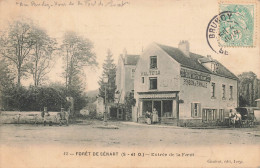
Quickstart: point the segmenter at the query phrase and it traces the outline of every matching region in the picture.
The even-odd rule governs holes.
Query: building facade
[[[221,64],[209,56],[206,57],[189,52],[189,43],[186,41],[181,41],[178,48],[163,45],[155,43],[148,46],[141,55],[135,70],[134,91],[134,95],[136,100],[135,111],[132,116],[133,121],[140,122],[144,121],[144,116],[147,111],[151,113],[154,108],[158,111],[159,121],[165,123],[180,124],[178,125],[224,121],[224,118],[228,116],[229,111],[237,106],[238,102],[237,89],[237,77]]]
[[[134,81],[135,71],[136,65],[139,59],[139,55],[129,55],[125,49],[123,53],[123,54],[120,55],[118,61],[116,75],[116,87],[117,85],[116,94],[116,98],[115,103],[124,103],[125,101],[125,96],[126,96],[132,92],[133,92],[134,88]]]

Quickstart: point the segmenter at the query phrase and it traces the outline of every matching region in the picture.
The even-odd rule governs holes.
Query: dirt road
[[[52,126],[32,125],[4,124],[0,126],[1,137],[0,139],[1,145],[46,144],[63,144],[77,145],[79,144],[87,146],[109,147],[118,147],[122,146],[135,147],[139,146],[146,147],[152,146],[165,147],[180,145],[190,146],[195,145],[238,145],[236,144],[245,145],[253,145],[260,144],[260,126],[253,128],[243,128],[207,129],[193,129],[172,127],[152,126],[133,124],[129,124],[118,122],[109,122],[110,125],[116,125],[120,129],[109,129],[95,128],[99,125],[103,125],[101,121],[90,121],[90,120],[83,123],[66,126],[60,126],[56,125]]]

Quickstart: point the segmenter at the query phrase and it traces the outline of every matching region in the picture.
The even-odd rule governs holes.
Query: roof
[[[124,55],[126,56],[122,57],[124,61],[124,64],[127,65],[136,65],[139,59],[140,55]]]
[[[221,76],[234,79],[239,79],[231,72],[220,63],[219,62],[215,60],[213,60],[219,64],[218,69],[219,70],[215,73],[212,72],[202,65],[199,61],[199,60],[203,62],[208,62],[208,58],[204,56],[199,55],[191,52],[189,53],[189,57],[185,56],[185,55],[180,49],[169,46],[158,44],[156,44],[170,56],[184,67],[185,67],[196,70]]]
[[[211,58],[205,57],[201,58],[198,59],[200,63],[204,63],[213,62],[215,61]]]

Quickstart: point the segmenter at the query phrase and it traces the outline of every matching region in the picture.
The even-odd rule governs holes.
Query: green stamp
[[[219,40],[218,42],[220,47],[253,47],[254,43],[254,21],[255,5],[251,4],[220,4],[219,29]],[[223,13],[228,11],[228,14],[224,15],[220,14]]]

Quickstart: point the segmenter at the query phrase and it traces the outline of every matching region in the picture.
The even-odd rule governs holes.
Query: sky
[[[69,4],[70,1],[75,5],[55,6],[54,0],[38,0],[32,1],[42,5],[43,3],[53,5],[49,8],[45,6],[31,6],[32,0],[0,0],[0,30],[5,30],[9,22],[23,17],[31,19],[38,25],[46,30],[50,36],[55,38],[60,42],[65,31],[75,31],[80,35],[91,40],[94,44],[94,51],[97,57],[98,67],[94,69],[89,67],[84,68],[86,85],[86,91],[90,90],[94,90],[99,87],[97,83],[102,72],[102,67],[108,47],[112,52],[116,64],[120,53],[121,54],[125,48],[129,54],[141,54],[142,49],[148,46],[150,43],[154,42],[177,47],[180,40],[188,40],[190,43],[190,51],[204,56],[209,55],[218,60],[232,72],[237,75],[245,71],[253,71],[260,78],[259,34],[255,29],[255,47],[245,48],[227,48],[229,55],[222,55],[214,53],[207,44],[206,37],[206,30],[209,22],[218,12],[219,8],[217,0],[199,0],[195,2],[188,0],[181,1],[177,0],[159,0],[161,1],[151,0],[147,1],[141,0],[113,0],[113,3],[127,3],[122,7],[97,6],[91,7],[85,5],[77,5],[78,0],[58,0],[56,2]],[[50,82],[61,82],[65,81],[61,77],[61,73],[63,72],[61,55],[59,55],[51,72],[48,76]],[[22,82],[28,85],[33,81],[27,79]],[[98,0],[105,4],[111,0]],[[20,2],[28,4],[28,6],[21,6]],[[254,23],[259,27],[259,22]],[[81,4],[86,0],[81,0]],[[87,1],[93,3],[94,0]]]

